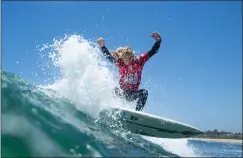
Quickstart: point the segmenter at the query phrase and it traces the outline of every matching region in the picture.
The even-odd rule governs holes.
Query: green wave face
[[[164,150],[161,146],[152,143],[137,135],[124,131],[120,130],[115,121],[106,122],[106,125],[94,119],[87,114],[76,109],[76,107],[69,101],[57,95],[54,91],[42,89],[29,83],[19,76],[2,71],[2,146],[2,157],[9,156],[27,157],[34,156],[88,156],[92,157],[96,156],[100,157],[107,156],[138,156],[142,157],[147,156],[178,156]]]

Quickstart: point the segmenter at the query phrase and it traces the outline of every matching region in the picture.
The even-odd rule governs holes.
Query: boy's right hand
[[[103,38],[101,37],[100,36],[97,40],[97,42],[101,48],[102,47],[105,45],[105,42]]]

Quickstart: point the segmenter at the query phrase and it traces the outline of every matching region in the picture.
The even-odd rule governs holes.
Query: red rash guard
[[[126,65],[120,60],[119,60],[114,63],[118,66],[120,75],[120,81],[119,81],[121,89],[123,89],[131,91],[135,91],[139,89],[139,87],[141,80],[142,73],[143,67],[145,63],[149,58],[149,57],[148,53],[145,53],[140,55],[133,61],[132,61],[130,65]]]
[[[161,40],[157,40],[159,41],[156,41],[152,48],[152,49],[145,53],[138,56],[137,56],[136,60],[131,63],[130,65],[126,65],[120,60],[115,60],[115,58],[113,57],[105,46],[101,47],[101,49],[106,58],[117,66],[118,66],[120,75],[120,81],[119,81],[121,89],[132,91],[135,91],[139,89],[139,85],[140,85],[143,67],[146,62],[150,58],[155,54],[158,52],[160,46]]]

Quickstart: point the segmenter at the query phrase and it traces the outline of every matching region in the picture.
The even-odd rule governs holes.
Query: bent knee
[[[147,97],[148,95],[148,90],[144,89],[142,89],[142,94]]]

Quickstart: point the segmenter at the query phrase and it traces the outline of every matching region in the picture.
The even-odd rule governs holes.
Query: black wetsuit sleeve
[[[115,59],[114,58],[110,53],[108,49],[104,46],[102,47],[101,48],[102,52],[104,55],[110,62],[115,63]]]
[[[160,47],[161,42],[161,38],[160,40],[156,41],[151,50],[148,51],[149,58],[150,58],[157,53]]]

